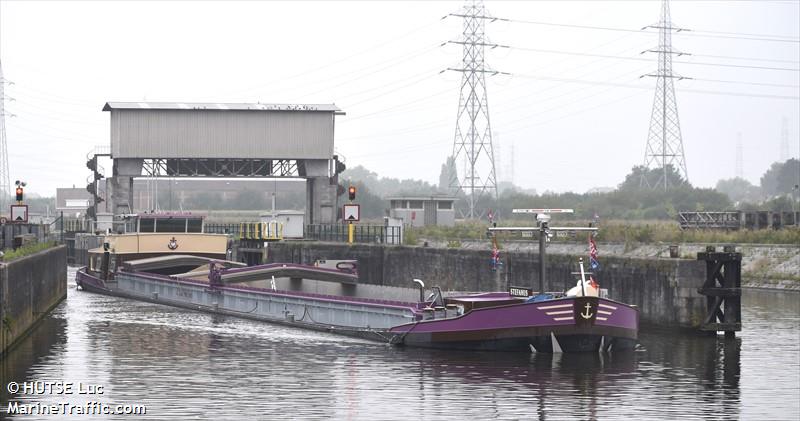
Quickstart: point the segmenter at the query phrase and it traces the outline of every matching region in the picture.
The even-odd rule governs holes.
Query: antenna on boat
[[[489,233],[502,232],[530,232],[539,231],[539,295],[544,294],[545,285],[544,281],[546,272],[546,242],[553,236],[553,232],[563,231],[567,232],[588,231],[597,231],[597,227],[550,227],[549,222],[551,218],[551,214],[559,214],[574,213],[573,209],[561,209],[536,208],[532,209],[513,209],[511,213],[520,214],[534,214],[539,227],[492,227],[488,228]]]
[[[585,275],[583,263],[583,258],[579,258],[579,262],[581,278],[581,290],[582,296],[586,296],[585,285]]]

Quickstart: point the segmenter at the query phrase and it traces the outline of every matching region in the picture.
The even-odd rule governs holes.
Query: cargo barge
[[[505,292],[447,295],[435,286],[428,288],[422,280],[413,280],[414,289],[358,283],[358,269],[356,261],[321,261],[313,265],[282,263],[246,267],[227,260],[227,239],[225,235],[196,232],[159,232],[154,228],[152,232],[107,235],[102,247],[90,251],[90,265],[77,271],[76,282],[81,290],[197,310],[354,336],[404,346],[451,349],[535,352],[590,352],[629,349],[635,345],[638,333],[638,308],[598,296],[586,281],[579,294],[538,294],[527,288],[511,288]]]

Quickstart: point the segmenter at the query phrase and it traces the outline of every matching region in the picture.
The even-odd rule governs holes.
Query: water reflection
[[[586,354],[508,354],[465,352],[452,352],[409,349],[399,349],[393,360],[413,360],[420,391],[425,391],[433,385],[450,385],[451,391],[456,392],[461,388],[486,391],[487,408],[500,414],[509,415],[509,411],[519,411],[519,416],[542,419],[560,418],[567,414],[577,414],[588,419],[594,419],[600,416],[602,389],[624,384],[636,378],[638,355],[632,352],[611,354],[590,353]],[[534,404],[535,412],[529,405]]]
[[[57,355],[62,352],[66,341],[66,320],[57,313],[45,318],[38,324],[34,333],[26,337],[0,360],[0,402],[3,407],[10,397],[6,387],[9,382],[23,382],[31,378],[31,368],[39,364],[52,362],[52,356]],[[0,416],[4,414],[0,411]]]
[[[366,341],[79,292],[70,287],[68,300],[18,350],[1,363],[4,382],[28,380],[84,381],[107,386],[104,401],[147,404],[148,414],[137,419],[167,420],[200,419],[228,420],[289,418],[296,419],[397,419],[415,417],[458,419],[615,419],[619,418],[660,419],[682,416],[697,419],[741,418],[748,419],[797,419],[800,415],[800,347],[796,338],[800,329],[800,294],[745,293],[744,330],[736,339],[727,340],[722,336],[689,335],[649,330],[642,332],[639,351],[607,354],[532,354],[457,352],[392,347]],[[28,402],[55,402],[54,396],[21,397]],[[0,405],[4,405],[9,396],[0,393]],[[56,418],[24,416],[25,420]]]

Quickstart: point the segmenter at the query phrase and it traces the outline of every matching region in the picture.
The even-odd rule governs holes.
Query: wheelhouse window
[[[140,219],[139,222],[139,232],[155,232],[155,219],[149,218],[145,218],[147,219]]]
[[[157,220],[156,227],[156,232],[165,233],[171,232],[172,233],[181,233],[186,232],[187,218],[162,218]]]
[[[202,232],[203,223],[201,218],[190,218],[188,219],[187,228],[187,232],[194,233],[198,233]]]

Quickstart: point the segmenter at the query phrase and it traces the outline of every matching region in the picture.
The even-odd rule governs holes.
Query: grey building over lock
[[[390,217],[402,219],[404,223],[413,227],[429,226],[430,225],[453,226],[455,223],[455,214],[454,203],[457,199],[456,197],[435,195],[431,196],[424,196],[415,195],[411,196],[394,196],[385,198],[390,202]]]
[[[84,216],[86,211],[92,204],[92,195],[84,188],[56,188],[56,212],[63,212],[65,216],[76,217],[80,217]]]
[[[201,177],[298,178],[306,180],[306,219],[309,223],[328,224],[336,222],[338,173],[345,169],[334,154],[334,136],[335,116],[345,114],[333,104],[301,105],[246,103],[170,103],[143,102],[108,102],[102,110],[110,112],[110,149],[108,154],[113,161],[112,173],[106,183],[109,190],[107,210],[115,215],[132,213],[134,208],[134,179],[146,177]]]

